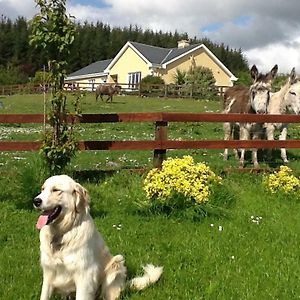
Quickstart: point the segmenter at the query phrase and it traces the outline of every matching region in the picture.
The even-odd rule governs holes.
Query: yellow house
[[[137,85],[143,77],[150,75],[161,76],[164,80],[166,84],[174,83],[176,71],[188,71],[191,66],[202,66],[211,69],[215,78],[217,86],[223,86],[227,87],[232,86],[237,79],[225,65],[203,44],[190,45],[188,41],[183,40],[178,42],[178,48],[165,48],[153,46],[135,42],[127,42],[113,59],[109,61],[105,61],[107,65],[104,69],[100,69],[92,74],[90,71],[91,65],[69,75],[66,82],[89,83],[94,80],[93,84],[104,82],[121,84],[123,88],[131,88]]]

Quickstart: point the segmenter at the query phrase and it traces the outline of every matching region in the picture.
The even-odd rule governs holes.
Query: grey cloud
[[[282,44],[291,49],[299,49],[300,25],[299,13],[300,9],[300,0],[228,0],[224,1],[216,0],[163,0],[144,0],[140,1],[132,0],[106,0],[107,7],[96,7],[88,6],[88,1],[81,0],[82,5],[74,5],[71,0],[67,2],[69,12],[79,20],[95,21],[99,20],[114,26],[126,26],[130,24],[140,26],[144,29],[151,29],[156,30],[186,32],[192,37],[196,36],[200,38],[205,36],[218,43],[223,43],[235,48],[241,48],[249,54],[251,49],[268,48],[268,45]],[[1,1],[1,13],[13,19],[20,15],[30,18],[35,12],[35,2],[31,0],[22,0],[17,6],[15,0]],[[204,33],[200,29],[216,23],[224,25],[214,32]],[[233,22],[242,16],[246,16],[249,20],[245,26],[238,26]]]
[[[252,20],[252,22],[247,26],[241,27],[236,25],[232,23],[226,23],[221,29],[216,32],[209,33],[208,37],[213,40],[217,42],[223,41],[233,47],[240,48],[247,50],[253,48],[264,46],[268,44],[276,43],[282,41],[284,42],[289,40],[291,36],[295,36],[297,30],[293,27],[288,24],[283,24],[280,22],[274,22],[274,18],[266,17],[262,20],[259,15]]]
[[[36,5],[34,1],[32,0],[13,1],[7,0],[2,1],[0,0],[1,5],[0,14],[1,15],[5,16],[13,20],[20,16],[25,17],[28,19],[32,18],[32,17],[36,12]]]

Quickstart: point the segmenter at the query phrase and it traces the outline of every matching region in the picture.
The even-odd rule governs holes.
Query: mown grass
[[[157,213],[141,210],[137,203],[145,197],[142,187],[142,175],[126,170],[111,172],[100,172],[110,168],[112,162],[119,164],[119,167],[151,167],[152,151],[116,152],[86,152],[78,154],[67,172],[88,189],[91,197],[91,212],[97,226],[113,253],[121,253],[125,255],[130,277],[140,272],[142,265],[149,262],[164,266],[163,278],[157,284],[140,293],[126,291],[121,299],[179,299],[199,300],[205,299],[298,299],[300,295],[298,281],[300,274],[298,249],[300,241],[300,204],[299,199],[289,199],[269,194],[262,186],[262,174],[250,174],[233,172],[225,173],[224,168],[237,165],[233,158],[225,165],[219,151],[199,150],[193,151],[168,151],[169,155],[191,154],[197,161],[206,161],[214,171],[223,176],[223,188],[214,204],[216,209],[206,217],[197,219],[178,212],[173,214]],[[39,265],[39,246],[38,233],[34,227],[39,214],[31,209],[31,201],[46,175],[41,167],[36,153],[20,153],[0,153],[0,275],[0,299],[39,299],[42,274]],[[174,100],[129,98],[125,105],[117,102],[124,101],[125,97],[116,97],[115,103],[110,106],[111,111],[119,111],[114,108],[139,112],[145,102],[150,112],[165,108],[167,101],[171,111],[205,111],[204,105],[210,110],[219,110],[219,103],[193,100]],[[208,137],[222,136],[221,125],[211,124],[196,125],[182,124],[171,133],[183,138],[193,138],[204,134]],[[15,96],[6,98],[3,113],[22,112],[16,108],[28,98],[26,111],[38,113],[36,103],[32,104],[30,96]],[[297,176],[299,172],[297,151],[290,151],[291,165]],[[92,94],[85,99],[88,113],[96,109]],[[137,125],[132,131],[132,135],[143,135],[144,128]],[[81,135],[89,137],[97,130],[97,126],[93,126]],[[105,129],[108,138],[114,128]],[[103,111],[107,104],[97,103]],[[130,134],[130,129],[119,128],[119,132],[123,130]],[[148,124],[148,132],[152,131],[152,124]],[[297,133],[297,127],[292,127],[292,133]],[[263,162],[263,166],[269,166],[268,162]],[[258,223],[252,221],[259,217]],[[7,138],[18,138],[14,135]]]

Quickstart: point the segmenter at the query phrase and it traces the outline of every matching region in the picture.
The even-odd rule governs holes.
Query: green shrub
[[[35,75],[31,80],[32,83],[37,84],[49,84],[49,79],[50,81],[49,74],[48,72],[41,71],[37,71],[35,74]]]
[[[275,92],[280,90],[281,88],[285,83],[288,78],[288,75],[278,75],[278,77],[277,75],[272,83],[272,90]]]
[[[141,80],[140,85],[140,92],[145,96],[149,96],[151,95],[152,97],[157,96],[163,96],[164,94],[164,84],[165,84],[164,80],[160,77],[158,76],[148,75]]]
[[[218,98],[218,89],[215,84],[216,84],[216,82],[212,72],[211,69],[200,66],[196,66],[198,67],[192,68],[187,72],[186,77],[186,83],[191,86],[192,86],[191,94],[195,97],[199,98],[200,99],[213,99],[211,100]]]
[[[141,82],[139,83],[144,84],[165,84],[164,80],[160,77],[159,76],[147,75],[146,77],[142,78]]]
[[[186,83],[186,79],[187,73],[186,71],[183,71],[177,68],[176,71],[175,75],[174,73],[174,78],[175,84],[180,85],[182,85]]]
[[[249,71],[240,71],[236,73],[236,75],[238,79],[236,82],[237,85],[241,85],[250,86],[252,83],[252,79]]]
[[[0,85],[6,85],[19,84],[26,83],[28,80],[27,76],[21,71],[19,67],[11,66],[6,67],[0,66]]]

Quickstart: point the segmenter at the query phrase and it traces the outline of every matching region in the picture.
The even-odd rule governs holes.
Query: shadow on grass
[[[107,102],[105,98],[103,102],[102,99],[100,103],[99,101],[100,104],[115,105],[118,104],[116,105],[121,104],[128,104],[125,102],[119,101],[121,102],[117,101],[114,101],[114,100],[111,102]]]
[[[268,149],[258,149],[257,155],[258,159],[258,163],[261,165],[265,165],[270,168],[274,169],[280,167],[278,166],[285,165],[285,164],[282,159],[280,149],[272,149],[270,154]],[[252,151],[248,149],[245,153],[245,163],[244,167],[246,168],[249,167],[253,167],[252,158]],[[287,151],[287,156],[290,162],[291,161],[299,161],[300,159],[300,155]],[[238,160],[234,159],[234,156],[233,158],[236,162],[236,163],[237,168],[239,164]],[[230,157],[234,155],[230,154]]]
[[[106,178],[109,177],[113,176],[117,171],[115,170],[81,170],[79,171],[74,171],[73,173],[73,177],[76,181],[80,182],[84,182],[97,183],[101,181],[105,181]]]

